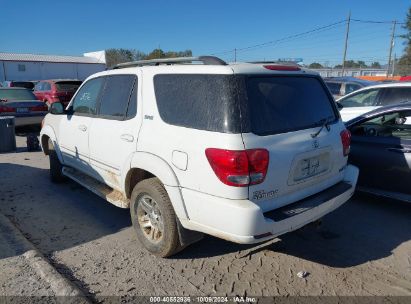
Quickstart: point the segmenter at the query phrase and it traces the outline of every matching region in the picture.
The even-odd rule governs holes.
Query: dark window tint
[[[12,101],[13,100],[35,100],[37,99],[35,95],[30,90],[26,89],[7,89],[5,88],[0,90],[0,99]]]
[[[96,105],[99,97],[100,91],[104,83],[105,79],[101,77],[99,78],[91,79],[84,84],[79,91],[75,97],[73,103],[73,110],[74,114],[89,114],[93,115],[96,114]]]
[[[129,104],[128,105],[126,117],[127,119],[135,117],[137,113],[137,79],[136,79],[131,93],[130,96]]]
[[[42,91],[43,89],[43,82],[40,82],[36,84],[34,90],[37,91]]]
[[[81,84],[83,82],[79,81],[63,81],[61,82],[56,82],[55,84],[57,91],[71,92],[75,92]]]
[[[211,131],[231,133],[240,133],[239,119],[240,117],[238,104],[235,99],[238,93],[235,77],[227,75],[164,74],[154,76],[155,93],[159,112],[162,120],[169,124],[198,129]]]
[[[260,135],[265,135],[281,133],[309,128],[321,124],[321,120],[325,119],[332,122],[337,119],[335,108],[331,105],[334,101],[329,98],[325,88],[317,78],[311,77],[250,77],[247,81],[247,87],[249,115],[251,124],[251,132]]]
[[[101,99],[99,115],[103,117],[113,117],[121,119],[125,117],[130,97],[134,82],[136,77],[132,75],[116,75],[107,77],[106,84]]]
[[[357,84],[350,83],[346,83],[345,88],[345,94],[348,94],[357,90],[361,88],[361,86]]]
[[[342,83],[326,82],[326,84],[330,91],[333,95],[338,95],[340,94],[341,84]]]
[[[33,89],[34,85],[32,82],[13,82],[13,87],[21,87],[29,89]]]
[[[391,88],[388,88],[384,89],[380,102],[381,105],[385,105],[399,103],[409,101],[411,101],[411,86],[410,88],[400,87],[395,87]]]

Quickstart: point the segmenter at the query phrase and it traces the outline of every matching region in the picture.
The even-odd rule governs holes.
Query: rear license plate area
[[[311,178],[322,174],[329,171],[330,167],[330,152],[325,152],[314,156],[304,157],[296,161],[296,164],[292,173],[292,179],[293,183],[297,183]]]
[[[28,113],[29,111],[29,109],[27,108],[16,108],[16,113]]]

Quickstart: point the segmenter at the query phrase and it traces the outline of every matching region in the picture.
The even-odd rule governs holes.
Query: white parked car
[[[317,220],[340,206],[352,196],[357,182],[358,168],[346,164],[350,143],[350,135],[341,120],[333,99],[319,75],[296,66],[246,63],[229,65],[215,57],[197,57],[143,61],[119,65],[114,69],[92,75],[82,84],[65,111],[60,103],[53,103],[50,114],[46,116],[41,133],[42,150],[50,157],[50,173],[52,181],[58,182],[68,177],[78,182],[117,206],[130,209],[131,217],[139,240],[153,254],[164,257],[170,256],[201,237],[205,233],[234,242],[247,244],[265,241],[303,226]]]
[[[411,82],[400,82],[396,83],[387,83],[376,85],[366,87],[349,94],[337,100],[337,103],[340,108],[340,113],[343,120],[345,122],[373,110],[377,109],[378,107],[411,101]]]

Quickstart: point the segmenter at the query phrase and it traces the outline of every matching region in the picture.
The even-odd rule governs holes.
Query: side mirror
[[[59,115],[64,114],[64,107],[62,103],[58,102],[55,102],[50,105],[49,113],[53,114],[54,115]]]
[[[344,107],[341,103],[337,102],[336,103],[338,110],[344,109],[342,108]]]

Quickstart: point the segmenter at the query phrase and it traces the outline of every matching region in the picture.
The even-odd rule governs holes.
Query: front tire
[[[53,145],[52,141],[49,139],[48,143],[49,153],[50,173],[50,178],[53,183],[60,183],[64,181],[65,177],[62,173],[63,166],[62,165],[59,160],[56,152]]]
[[[139,240],[148,251],[153,254],[160,257],[168,257],[176,253],[181,250],[177,225],[177,221],[175,213],[167,193],[164,187],[158,178],[151,178],[139,182],[134,188],[131,197],[130,212],[133,225]]]

